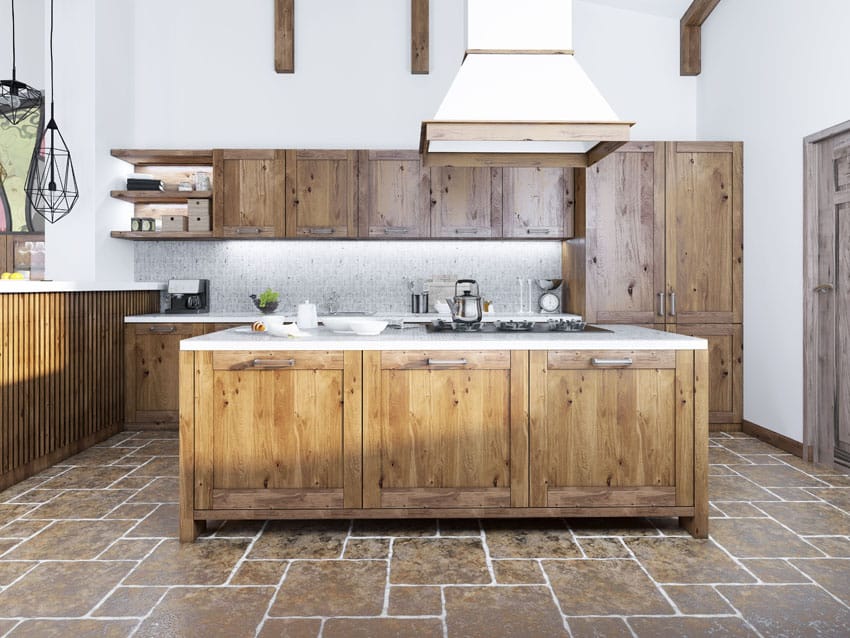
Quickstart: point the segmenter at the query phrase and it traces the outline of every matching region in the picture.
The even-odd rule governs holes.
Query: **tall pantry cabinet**
[[[709,419],[712,424],[741,424],[743,402],[742,387],[743,253],[742,230],[742,144],[734,142],[637,142],[628,144],[584,172],[577,171],[576,238],[564,243],[564,269],[568,282],[567,308],[597,323],[630,323],[706,338],[709,343]]]

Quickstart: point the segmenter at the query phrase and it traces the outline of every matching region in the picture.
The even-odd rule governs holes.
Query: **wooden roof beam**
[[[680,20],[680,76],[695,76],[701,73],[701,26],[721,0],[694,0]]]
[[[294,73],[294,0],[275,0],[274,11],[274,23],[275,35],[274,54],[275,72],[280,73]]]
[[[429,0],[411,0],[411,74],[428,74],[430,69],[429,60]]]

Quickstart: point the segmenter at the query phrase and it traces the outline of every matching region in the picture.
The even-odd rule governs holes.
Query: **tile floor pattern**
[[[194,544],[176,542],[177,442],[173,432],[125,432],[0,493],[0,637],[259,637],[510,636],[850,636],[850,475],[805,463],[745,434],[712,434],[710,446],[711,540],[693,540],[676,527],[676,519],[488,521],[462,520],[219,523]]]

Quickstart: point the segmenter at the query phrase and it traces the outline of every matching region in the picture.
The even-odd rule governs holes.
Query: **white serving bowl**
[[[388,322],[384,320],[366,319],[349,319],[349,327],[356,335],[363,336],[374,336],[379,334],[387,327]]]
[[[291,337],[306,336],[309,334],[299,330],[295,322],[286,322],[281,319],[264,319],[263,323],[266,329],[266,334],[278,337]]]
[[[350,327],[351,319],[346,317],[323,317],[320,322],[334,333],[351,334],[354,333]]]

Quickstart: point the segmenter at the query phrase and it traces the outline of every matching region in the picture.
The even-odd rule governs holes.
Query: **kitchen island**
[[[707,461],[707,352],[704,340],[631,326],[605,326],[602,330],[573,333],[429,333],[423,328],[385,331],[375,338],[333,334],[322,327],[303,338],[280,338],[236,328],[180,341],[180,539],[193,541],[209,519],[325,518],[675,516],[694,537],[708,536]]]

